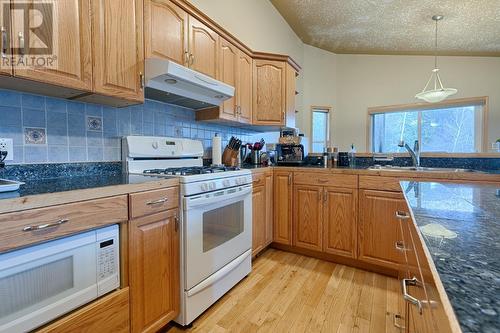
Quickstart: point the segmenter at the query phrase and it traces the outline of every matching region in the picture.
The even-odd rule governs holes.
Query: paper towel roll
[[[215,165],[221,165],[222,163],[222,152],[221,137],[218,136],[218,134],[214,134],[216,135],[212,138],[212,164]]]

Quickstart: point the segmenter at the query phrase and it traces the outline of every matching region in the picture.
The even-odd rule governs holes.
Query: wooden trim
[[[436,103],[414,103],[394,105],[386,106],[368,107],[366,126],[366,150],[370,152],[372,151],[372,115],[377,114],[388,113],[392,112],[417,111],[455,106],[476,105],[483,105],[482,122],[481,153],[488,151],[488,127],[489,105],[489,96],[480,96],[478,97],[472,97],[447,100]],[[452,153],[428,153],[438,157],[451,157]],[[459,153],[455,155],[460,155],[464,157],[471,157],[472,155],[478,153]]]
[[[287,55],[278,54],[262,52],[256,52],[254,51],[251,56],[255,59],[269,60],[286,62],[295,69],[296,73],[300,72],[301,68],[301,67],[294,59]]]

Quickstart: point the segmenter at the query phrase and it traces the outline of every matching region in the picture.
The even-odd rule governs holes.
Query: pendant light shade
[[[436,15],[431,18],[435,21],[436,26],[435,31],[435,65],[430,77],[422,91],[414,96],[417,98],[423,100],[430,103],[434,103],[442,101],[448,97],[457,93],[459,90],[452,88],[446,88],[444,87],[439,74],[439,69],[437,65],[437,57],[438,37],[437,33],[438,21],[443,19],[443,15]],[[433,85],[430,85],[432,81]]]

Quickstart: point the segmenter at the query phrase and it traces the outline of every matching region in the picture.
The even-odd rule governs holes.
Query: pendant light
[[[437,65],[438,34],[438,22],[444,18],[442,15],[434,15],[431,19],[435,21],[435,65],[430,78],[424,88],[421,92],[415,95],[416,98],[423,100],[430,103],[434,103],[442,101],[448,97],[457,93],[457,89],[451,88],[444,88],[444,87],[439,74],[439,69]],[[433,89],[430,89],[429,86],[432,81],[434,82]]]

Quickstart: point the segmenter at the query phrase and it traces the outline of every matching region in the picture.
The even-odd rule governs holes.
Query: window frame
[[[327,113],[326,132],[326,137],[325,144],[328,144],[331,140],[331,135],[330,131],[331,127],[331,112],[333,108],[330,106],[311,106],[310,121],[311,119],[310,132],[310,137],[311,139],[309,144],[310,148],[309,151],[313,153],[323,153],[321,152],[314,152],[313,149],[313,143],[318,141],[313,141],[314,133],[314,124],[313,122],[314,112],[320,112]]]
[[[394,112],[417,111],[431,110],[439,108],[482,105],[480,144],[479,143],[480,150],[479,152],[471,153],[455,153],[433,152],[422,152],[422,155],[431,156],[449,156],[453,155],[466,156],[470,156],[476,154],[483,154],[488,151],[488,122],[489,100],[489,96],[479,96],[481,97],[464,98],[447,100],[436,103],[417,103],[394,105],[389,106],[369,107],[367,114],[366,147],[370,153],[374,153],[372,145],[373,123],[373,115],[377,114]],[[421,129],[421,113],[419,112],[418,138],[420,143]],[[407,153],[386,153],[384,154],[401,155],[407,155]]]

